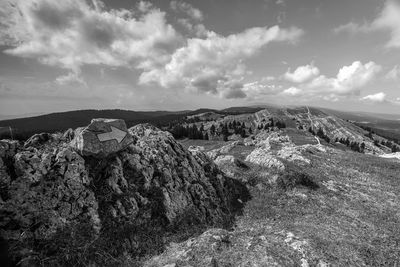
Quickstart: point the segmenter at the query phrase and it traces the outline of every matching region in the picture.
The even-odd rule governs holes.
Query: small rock
[[[41,134],[36,134],[31,137],[25,142],[24,147],[28,147],[32,146],[35,147],[44,143],[45,142],[49,141],[52,137],[51,138],[51,134],[47,133],[39,133]]]
[[[189,146],[188,151],[192,152],[199,151],[203,151],[205,150],[204,146]]]

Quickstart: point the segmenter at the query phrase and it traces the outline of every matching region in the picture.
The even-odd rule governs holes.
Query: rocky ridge
[[[98,153],[90,154],[84,153],[76,147],[78,138],[82,141],[81,130],[74,131],[70,130],[62,134],[43,134],[33,137],[23,145],[14,141],[4,140],[0,141],[0,235],[8,243],[10,256],[15,263],[25,266],[68,264],[80,265],[93,264],[97,265],[112,264],[117,265],[128,259],[134,260],[150,251],[154,253],[163,247],[169,231],[190,231],[191,226],[211,225],[227,227],[232,223],[233,216],[249,197],[246,187],[239,182],[229,178],[201,151],[187,151],[168,133],[160,130],[153,126],[145,124],[130,128],[126,133],[130,142],[116,149],[101,150],[97,147]]]

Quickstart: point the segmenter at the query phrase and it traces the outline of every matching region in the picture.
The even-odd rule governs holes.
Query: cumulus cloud
[[[386,94],[382,92],[379,92],[379,93],[368,95],[364,97],[361,98],[361,100],[364,100],[373,102],[378,103],[382,103],[386,101]]]
[[[400,98],[393,99],[388,99],[386,93],[382,92],[378,92],[380,93],[372,94],[368,95],[361,98],[359,99],[362,101],[371,103],[376,104],[382,104],[382,103],[394,105],[400,105]]]
[[[4,52],[16,56],[36,59],[44,64],[66,69],[69,73],[56,79],[57,84],[85,83],[81,76],[81,70],[84,65],[98,65],[114,67],[124,67],[139,70],[140,74],[139,83],[144,84],[156,83],[166,88],[182,88],[200,93],[211,94],[227,98],[242,98],[247,96],[242,77],[248,73],[245,63],[246,59],[250,58],[271,42],[281,42],[296,43],[304,32],[300,28],[256,27],[226,36],[208,30],[200,22],[204,19],[201,11],[182,1],[171,1],[171,8],[187,17],[177,19],[178,22],[192,32],[194,37],[187,38],[166,21],[166,13],[156,8],[148,2],[143,1],[137,2],[135,10],[119,9],[109,9],[99,0],[88,1],[76,0],[53,1],[49,0],[9,0],[6,5],[1,3],[7,10],[1,9],[0,15],[5,18],[0,25],[0,44],[12,46]]]
[[[290,72],[290,69],[285,73],[283,77],[287,80],[296,83],[303,83],[319,75],[320,73],[319,69],[311,64],[310,65],[300,66],[293,72]]]
[[[280,95],[288,97],[296,97],[319,98],[328,101],[337,101],[341,98],[353,95],[359,95],[362,89],[376,78],[378,73],[382,70],[382,67],[372,61],[364,64],[359,61],[355,61],[350,65],[341,67],[335,77],[330,77],[320,74],[319,69],[312,64],[298,67],[293,73],[289,71],[283,75],[284,79],[296,84],[296,85],[278,92]]]
[[[366,33],[376,31],[388,31],[390,34],[390,40],[386,43],[386,47],[391,48],[400,48],[400,3],[395,0],[387,0],[382,10],[377,16],[371,23],[367,23],[359,24],[352,22],[338,27],[334,29],[334,33],[347,32],[354,34],[355,33]]]
[[[354,61],[351,65],[342,67],[334,78],[328,78],[323,75],[318,76],[309,83],[305,85],[308,89],[315,90],[321,90],[327,93],[333,93],[339,95],[344,95],[355,94],[359,93],[360,89],[372,81],[381,70],[382,68],[381,66],[371,61],[365,64],[364,64],[359,61]]]
[[[78,72],[81,66],[87,64],[102,64],[110,66],[125,66],[139,68],[147,68],[163,63],[169,59],[169,55],[180,42],[180,37],[173,27],[166,22],[165,13],[141,2],[141,8],[145,13],[137,13],[127,10],[106,10],[101,1],[93,1],[94,4],[90,4],[85,1],[75,0],[56,1],[44,0],[23,1],[19,0],[13,4],[14,9],[8,19],[13,21],[5,31],[15,33],[13,37],[14,47],[4,51],[12,55],[29,58],[35,58],[45,64],[57,66]]]
[[[159,84],[164,87],[178,87],[191,88],[195,90],[218,94],[225,97],[224,91],[229,90],[228,81],[240,79],[246,72],[246,68],[242,61],[248,58],[259,52],[262,47],[272,42],[288,42],[295,43],[304,32],[299,28],[281,29],[278,25],[270,28],[264,27],[257,27],[248,29],[240,33],[230,35],[225,37],[209,30],[206,38],[189,38],[185,46],[178,49],[172,54],[171,59],[165,66],[145,71],[140,78],[140,82],[143,84],[154,82]]]
[[[246,95],[248,100],[261,100],[259,99],[265,96],[277,95],[278,94],[282,91],[281,86],[277,86],[274,84],[267,84],[263,82],[257,81],[253,82],[251,82],[243,84],[243,91]]]
[[[375,19],[371,25],[372,29],[382,30],[386,30],[390,32],[390,39],[385,46],[389,47],[400,48],[400,3],[394,0],[388,0],[379,16]]]
[[[242,90],[246,95],[248,100],[259,100],[266,96],[280,96],[288,98],[298,98],[299,100],[322,99],[328,101],[335,102],[345,97],[360,95],[362,89],[375,80],[382,67],[372,61],[364,64],[360,61],[356,61],[351,64],[340,68],[336,76],[330,77],[320,74],[320,70],[312,63],[304,66],[300,66],[293,72],[289,71],[280,77],[282,79],[277,79],[271,76],[265,77],[258,81],[244,84]],[[293,86],[283,86],[282,78],[294,84]],[[218,92],[218,87],[215,91]]]

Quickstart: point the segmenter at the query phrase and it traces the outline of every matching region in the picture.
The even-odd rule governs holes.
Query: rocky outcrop
[[[246,161],[265,167],[270,168],[275,168],[279,170],[284,170],[285,168],[284,164],[271,154],[270,151],[263,148],[257,148],[251,152],[246,158]]]
[[[84,156],[107,157],[108,155],[116,153],[126,148],[133,140],[132,136],[127,132],[127,128],[125,122],[119,119],[93,119],[87,127],[77,129],[74,135],[74,138],[71,143],[71,146]]]
[[[299,146],[286,146],[288,147],[283,147],[277,152],[277,156],[280,158],[290,161],[300,161],[309,164],[310,162],[310,160],[306,158],[302,155],[302,151],[305,151],[306,149],[305,147]]]
[[[308,145],[296,146],[290,139],[288,135],[283,135],[279,132],[262,132],[255,136],[255,141],[256,149],[251,152],[246,158],[246,161],[265,167],[271,168],[275,168],[279,170],[284,170],[284,165],[281,160],[291,161],[295,161],[299,163],[310,164],[310,160],[303,156],[303,151],[311,151],[313,150],[326,151],[322,145]]]
[[[227,226],[232,222],[233,216],[249,196],[246,187],[237,181],[227,177],[209,157],[199,150],[188,152],[170,134],[150,125],[138,125],[128,130],[133,142],[117,152],[113,147],[106,151],[114,151],[106,158],[92,157],[93,153],[83,153],[84,149],[76,149],[76,138],[70,144],[67,140],[71,138],[71,133],[54,135],[46,141],[38,138],[39,142],[34,141],[35,147],[27,145],[23,147],[10,141],[0,143],[0,171],[1,175],[0,234],[14,249],[10,252],[14,261],[23,261],[29,266],[36,266],[46,257],[46,265],[68,264],[77,265],[94,263],[100,265],[116,265],[121,264],[120,258],[134,258],[150,252],[156,252],[163,247],[168,231],[179,231],[184,228],[187,233],[197,227],[209,225]],[[85,129],[77,131],[80,139],[88,135],[81,132]]]

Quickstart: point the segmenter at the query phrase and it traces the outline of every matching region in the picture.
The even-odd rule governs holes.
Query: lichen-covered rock
[[[298,161],[303,162],[309,164],[310,162],[310,160],[306,158],[302,155],[302,151],[305,151],[305,148],[302,146],[285,146],[277,152],[277,156],[280,158],[290,161]]]
[[[127,132],[127,128],[125,122],[119,119],[93,119],[87,127],[77,129],[74,135],[74,138],[71,142],[71,146],[84,156],[107,157],[108,155],[116,153],[126,148],[133,140],[132,136]]]
[[[160,215],[167,219],[167,223],[174,223],[177,218],[181,218],[189,212],[194,219],[208,223],[215,223],[222,222],[227,215],[230,194],[224,186],[225,180],[222,173],[213,162],[200,151],[187,151],[179,144],[175,140],[170,133],[161,131],[153,126],[147,125],[138,125],[129,129],[130,134],[137,138],[136,145],[130,147],[136,153],[134,157],[130,151],[121,152],[121,159],[127,173],[135,173],[135,176],[143,177],[141,181],[133,180],[127,181],[139,184],[137,194],[145,196],[151,191],[156,189],[157,199],[161,200]]]
[[[39,150],[18,152],[15,156],[14,163],[17,177],[9,183],[6,197],[0,208],[1,217],[0,222],[1,234],[6,240],[20,241],[21,233],[28,239],[42,240],[50,239],[57,231],[73,221],[85,218],[91,221],[94,229],[98,229],[97,203],[93,193],[87,186],[90,182],[85,169],[83,158],[69,148],[62,148],[53,154],[42,154]]]
[[[82,156],[63,134],[53,135],[46,140],[35,141],[19,148],[8,143],[0,142],[0,174],[5,173],[0,182],[0,237],[6,240],[14,249],[10,252],[14,261],[26,260],[31,267],[36,265],[44,258],[52,265],[67,265],[81,264],[81,254],[100,265],[108,264],[118,265],[117,259],[123,257],[134,258],[161,248],[164,244],[168,231],[177,231],[184,228],[188,231],[195,227],[210,225],[226,226],[231,223],[234,214],[249,197],[246,187],[239,182],[227,177],[209,157],[199,150],[188,152],[170,134],[150,125],[138,125],[129,129],[129,137],[134,141],[123,149],[110,154],[106,158],[87,156]],[[109,263],[110,257],[101,258],[99,251],[104,251],[104,255],[111,255],[115,262]],[[89,152],[82,155],[94,155]]]
[[[289,146],[293,145],[293,144],[290,139],[287,135],[282,135],[282,133],[280,132],[270,132],[262,131],[256,135],[255,138],[255,144],[257,147],[261,147],[267,150],[269,150],[275,146]]]
[[[279,170],[284,170],[285,168],[283,163],[270,153],[270,151],[263,148],[257,148],[251,152],[246,158],[246,161],[265,167],[271,168],[275,168]]]

